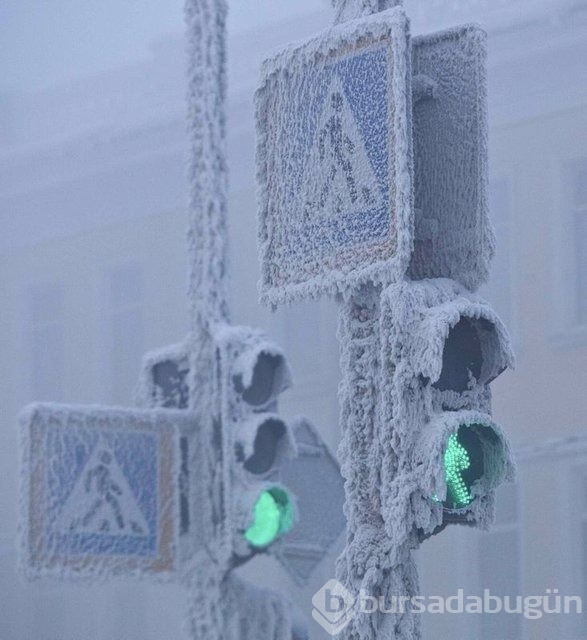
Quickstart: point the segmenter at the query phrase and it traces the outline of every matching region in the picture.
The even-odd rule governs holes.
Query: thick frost
[[[387,597],[418,595],[417,571],[411,552],[427,537],[450,521],[487,528],[494,516],[494,490],[501,482],[513,480],[514,467],[509,444],[503,431],[491,418],[490,381],[514,362],[508,336],[499,318],[483,300],[452,280],[438,279],[393,284],[381,293],[376,287],[363,289],[342,305],[339,332],[343,378],[340,389],[342,438],[340,456],[347,498],[345,512],[348,519],[348,544],[337,565],[337,578],[351,591]],[[473,501],[469,506],[447,514],[441,503],[447,492],[443,470],[443,456],[448,434],[455,433],[462,424],[474,430],[483,444],[483,476],[472,488]],[[451,329],[464,317],[470,320],[478,333],[482,357],[479,379],[469,378],[468,388],[460,392],[435,388],[442,374],[444,345]],[[358,613],[343,633],[344,638],[365,640],[376,637],[410,640],[419,637],[419,616],[409,611],[382,616]]]
[[[181,563],[179,544],[179,462],[178,435],[193,431],[193,416],[177,411],[114,409],[101,407],[52,404],[35,404],[25,408],[20,417],[21,453],[21,509],[20,526],[21,562],[25,575],[30,578],[45,576],[63,578],[102,579],[117,575],[134,575],[168,579],[178,577]]]
[[[262,262],[261,293],[263,301],[273,304],[340,291],[368,282],[387,283],[402,277],[408,266],[412,248],[411,91],[407,90],[410,76],[407,19],[399,8],[336,26],[301,45],[292,45],[263,64],[261,85],[256,95],[257,139],[257,174],[259,189],[259,244]],[[363,91],[366,83],[372,88],[369,92]]]
[[[281,595],[269,590],[259,588],[231,573],[226,579],[223,592],[224,598],[223,607],[225,614],[225,624],[223,640],[292,640],[292,628],[291,603]]]

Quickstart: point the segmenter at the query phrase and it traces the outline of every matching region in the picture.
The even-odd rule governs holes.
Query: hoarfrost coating
[[[177,577],[180,563],[178,544],[179,503],[176,488],[179,470],[178,432],[188,433],[195,427],[192,416],[181,412],[106,408],[45,403],[29,405],[20,416],[21,462],[20,556],[23,573],[30,578],[51,576],[63,579],[81,578],[88,580],[104,579],[116,575],[133,575],[169,579]]]
[[[265,61],[256,98],[258,210],[258,243],[262,267],[260,285],[261,301],[273,305],[326,294],[347,293],[366,282],[384,285],[404,278],[450,277],[474,291],[487,280],[495,242],[488,216],[487,175],[486,34],[479,26],[465,25],[410,40],[407,20],[398,8],[337,25],[307,42],[291,46]]]
[[[265,62],[256,98],[259,201],[259,244],[262,264],[261,301],[274,305],[326,294],[338,294],[342,381],[340,387],[342,437],[339,451],[346,496],[347,544],[337,563],[337,578],[350,593],[376,593],[391,597],[418,593],[418,576],[412,550],[451,521],[486,528],[494,516],[494,488],[513,477],[513,462],[505,433],[491,418],[489,383],[514,362],[506,330],[488,305],[470,293],[486,281],[495,244],[487,209],[486,34],[475,26],[460,27],[410,41],[408,21],[400,7],[383,11],[389,3],[353,1],[337,3],[337,25],[303,45],[293,45]],[[456,439],[462,428],[474,441],[482,472],[458,506],[450,503],[443,468],[448,438]],[[420,621],[410,610],[383,617],[358,611],[341,634],[350,640],[368,640],[379,636],[405,640],[421,638]],[[463,361],[456,380],[443,368],[451,333],[463,323],[478,348],[472,365]],[[393,43],[380,61],[376,55],[387,38]],[[375,68],[378,81],[369,80]]]
[[[302,45],[290,47],[264,63],[261,84],[256,96],[257,140],[257,178],[259,193],[259,243],[262,265],[261,300],[273,304],[344,291],[369,281],[385,283],[402,277],[408,266],[412,248],[411,95],[407,88],[409,81],[409,39],[406,16],[397,8],[345,24],[338,25]],[[364,91],[367,82],[371,90]]]

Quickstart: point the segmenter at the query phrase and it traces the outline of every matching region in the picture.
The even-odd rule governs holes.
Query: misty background
[[[131,405],[143,353],[183,339],[187,331],[186,159],[183,3],[141,0],[91,2],[4,0],[0,4],[0,358],[5,373],[0,400],[0,640],[165,640],[180,637],[186,595],[177,587],[121,580],[98,586],[22,582],[16,572],[18,469],[16,415],[31,400]],[[581,0],[405,0],[414,35],[470,21],[481,23],[489,32],[489,82],[491,214],[498,240],[491,281],[483,290],[510,329],[518,357],[517,370],[505,372],[493,385],[495,416],[508,431],[519,455],[519,481],[501,491],[496,525],[489,534],[455,527],[427,542],[419,552],[423,595],[479,594],[486,588],[499,595],[544,595],[547,588],[587,599],[587,70],[587,1]],[[332,23],[332,11],[326,0],[230,0],[229,24],[228,146],[230,174],[231,310],[234,323],[263,327],[284,347],[292,363],[296,385],[282,397],[284,415],[305,414],[315,423],[334,452],[338,442],[336,307],[331,301],[299,304],[273,314],[258,305],[253,104],[260,60],[292,40],[301,40]],[[587,615],[550,615],[536,621],[513,615],[447,615],[426,615],[424,638],[477,638],[481,640],[587,639]],[[313,640],[328,637],[311,619],[311,595],[331,577],[341,542],[322,562],[306,586],[300,588],[272,558],[257,558],[244,571],[256,581],[286,591],[308,623]]]

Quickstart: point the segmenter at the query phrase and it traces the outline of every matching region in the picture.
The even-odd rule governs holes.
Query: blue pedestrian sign
[[[169,574],[175,572],[178,526],[178,429],[189,417],[174,411],[146,411],[40,404],[27,409],[20,420],[24,439],[23,480],[29,484],[23,493],[22,518],[25,569],[29,575],[57,574],[61,575],[154,573]]]
[[[405,273],[410,257],[412,220],[411,201],[411,168],[409,72],[409,39],[406,19],[401,9],[396,8],[334,29],[297,48],[290,49],[265,62],[263,82],[257,94],[258,154],[258,176],[261,188],[260,235],[262,258],[262,296],[271,303],[306,297],[369,280],[395,280]]]

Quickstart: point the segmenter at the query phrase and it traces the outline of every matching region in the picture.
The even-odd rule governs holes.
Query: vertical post
[[[347,544],[337,563],[337,578],[355,596],[364,585],[365,573],[372,571],[366,567],[372,548],[383,530],[383,523],[380,512],[379,470],[378,465],[376,423],[380,350],[379,329],[379,288],[368,285],[340,303],[338,336],[341,347],[341,368],[342,380],[340,390],[342,436],[339,448],[341,472],[345,480],[345,514],[347,518]],[[350,632],[353,622],[346,632],[349,638],[354,637]]]
[[[386,532],[381,510],[382,465],[386,465],[385,475],[394,475],[397,460],[390,459],[390,448],[381,446],[378,426],[381,419],[380,379],[381,371],[380,308],[380,287],[368,285],[351,294],[339,307],[339,339],[341,347],[341,367],[342,381],[340,390],[342,438],[339,450],[342,474],[345,480],[345,514],[347,518],[347,544],[337,563],[337,578],[356,598],[361,592],[377,601],[381,598],[388,610],[395,598],[418,596],[418,576],[409,541],[393,541]],[[398,640],[417,640],[420,636],[420,618],[407,611],[394,614],[363,613],[356,611],[355,617],[341,633],[341,638],[348,640],[375,640],[382,637]],[[369,609],[373,609],[373,600],[369,599]]]
[[[228,486],[222,470],[228,466],[217,458],[222,455],[222,427],[215,418],[219,413],[215,375],[215,355],[212,331],[215,325],[228,321],[226,292],[227,234],[227,170],[225,143],[226,56],[225,31],[227,8],[226,0],[186,0],[185,10],[188,50],[188,121],[189,155],[188,169],[189,191],[189,283],[190,317],[189,352],[190,356],[189,407],[195,413],[197,428],[201,431],[206,453],[189,451],[188,468],[198,470],[190,477],[190,491],[195,495],[203,488],[197,486],[197,476],[204,479],[211,492],[210,499],[201,501],[207,510],[193,515],[198,521],[192,534],[200,537],[204,551],[193,565],[198,568],[186,566],[183,578],[188,591],[189,602],[188,629],[190,636],[199,640],[223,640],[222,583],[230,552],[226,497],[221,488]]]
[[[340,389],[342,437],[339,452],[341,471],[345,481],[345,514],[347,518],[347,544],[337,563],[337,578],[356,598],[361,592],[377,601],[382,597],[386,608],[391,605],[392,597],[412,597],[418,593],[417,569],[408,544],[395,545],[386,532],[381,510],[381,464],[394,466],[397,461],[389,459],[389,448],[380,446],[378,428],[381,404],[379,400],[381,363],[380,314],[381,287],[371,284],[354,291],[339,305],[339,340],[341,347],[341,370],[342,380]],[[419,618],[410,613],[386,614],[382,615],[373,610],[371,614],[357,611],[353,619],[339,635],[347,640],[375,640],[382,637],[398,640],[418,640],[420,636]],[[333,0],[336,24],[342,22],[402,5],[404,0]],[[395,473],[393,469],[386,469],[387,475]]]
[[[190,153],[188,169],[189,190],[189,224],[188,235],[190,262],[189,294],[192,310],[192,333],[199,336],[201,329],[209,329],[210,323],[227,320],[226,284],[225,280],[227,256],[227,172],[225,130],[226,62],[226,0],[186,0],[185,11],[188,48],[188,118]]]

